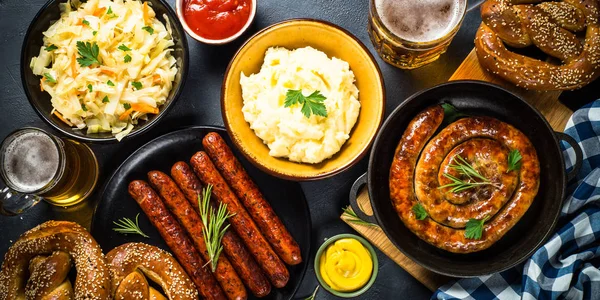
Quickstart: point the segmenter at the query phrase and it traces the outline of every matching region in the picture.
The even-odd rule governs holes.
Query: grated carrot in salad
[[[124,113],[119,116],[119,120],[123,121],[128,119],[127,118],[134,112],[147,113],[154,114],[158,114],[159,112],[158,108],[153,107],[149,105],[140,103],[135,103],[137,104],[132,104],[130,109],[126,110]]]
[[[148,10],[149,10],[147,2],[144,2],[143,7],[143,19],[145,24],[147,23],[149,19],[149,15]]]
[[[69,126],[73,126],[73,124],[64,118],[59,112],[55,110],[54,112],[53,110],[53,114],[63,122]]]
[[[160,21],[149,3],[136,0],[89,0],[74,6],[75,1],[60,3],[61,17],[44,32],[44,44],[41,48],[38,56],[32,58],[30,65],[33,73],[42,77],[39,88],[51,95],[51,102],[58,118],[78,130],[85,130],[89,133],[110,132],[119,140],[126,136],[139,121],[146,120],[148,114],[157,114],[169,95],[175,76],[178,71],[175,59],[172,55],[174,43],[167,15],[163,16],[165,23]],[[56,80],[43,80],[45,74]],[[125,108],[125,104],[132,106]]]

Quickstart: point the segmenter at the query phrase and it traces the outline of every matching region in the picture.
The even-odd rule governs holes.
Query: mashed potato
[[[271,157],[285,157],[292,161],[307,163],[319,163],[337,153],[349,137],[350,132],[357,120],[361,103],[357,100],[359,91],[354,84],[355,77],[348,63],[335,57],[331,59],[324,53],[310,47],[296,49],[291,51],[280,47],[272,47],[266,51],[264,62],[259,73],[246,76],[242,72],[240,81],[242,88],[244,117],[256,134],[269,148]],[[327,117],[312,115],[308,118],[301,112],[302,105],[297,104],[289,107],[284,107],[287,90],[301,90],[305,97],[318,90],[327,98],[324,102],[327,112]]]

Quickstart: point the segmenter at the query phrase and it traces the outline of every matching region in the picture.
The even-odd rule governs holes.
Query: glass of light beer
[[[0,212],[9,215],[21,213],[42,200],[56,206],[70,206],[78,203],[90,196],[97,182],[99,169],[97,160],[92,150],[86,145],[72,140],[59,138],[37,128],[23,128],[12,133],[6,137],[0,146],[0,176],[4,184],[0,186]]]
[[[399,68],[406,69],[414,69],[434,61],[445,52],[460,26],[466,13],[467,0],[370,0],[370,12],[368,26],[369,36],[376,50],[383,60]]]

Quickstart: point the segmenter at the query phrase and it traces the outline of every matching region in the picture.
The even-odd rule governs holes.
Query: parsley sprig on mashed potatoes
[[[172,83],[177,72],[176,62],[171,53],[174,44],[169,25],[161,23],[148,3],[135,0],[90,0],[84,3],[72,1],[60,4],[61,17],[44,32],[44,43],[37,57],[32,58],[30,66],[34,74],[43,76],[40,81],[40,88],[50,94],[55,115],[69,125],[82,130],[87,128],[87,133],[112,132],[119,141],[130,132],[138,121],[146,119],[147,114],[157,114],[160,106],[164,103],[172,87]]]
[[[245,119],[258,137],[269,147],[271,157],[285,157],[292,161],[307,163],[319,163],[338,152],[349,137],[350,133],[358,118],[360,107],[358,88],[354,85],[355,77],[347,62],[334,57],[330,59],[325,53],[310,47],[291,50],[279,47],[272,47],[267,50],[260,72],[249,76],[242,74],[240,80],[244,105],[242,109]],[[319,91],[327,113],[305,115],[302,109],[305,105],[286,105],[286,96],[289,90],[305,92],[307,95]]]
[[[326,108],[323,102],[327,98],[321,94],[320,95],[320,91],[315,91],[308,96],[304,96],[301,90],[287,90],[286,97],[284,106],[287,107],[298,104],[302,105],[301,110],[305,117],[310,118],[311,114],[327,117],[327,113]]]

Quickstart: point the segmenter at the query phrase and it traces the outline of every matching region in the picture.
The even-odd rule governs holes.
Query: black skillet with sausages
[[[575,174],[581,162],[581,151],[572,138],[562,133],[555,132],[541,114],[529,104],[515,95],[495,85],[477,81],[453,81],[420,92],[408,98],[390,115],[379,132],[372,149],[367,173],[356,181],[350,194],[350,202],[361,218],[379,224],[390,240],[406,255],[423,266],[437,273],[461,277],[479,276],[505,270],[525,260],[550,236],[557,221],[564,198],[567,180]],[[452,219],[442,216],[448,209],[438,209],[439,215],[430,216],[423,222],[406,220],[414,213],[396,210],[401,209],[407,210],[409,206],[398,205],[398,192],[395,187],[390,193],[390,186],[396,187],[400,181],[393,171],[398,165],[398,147],[405,133],[410,131],[409,124],[419,115],[444,103],[449,104],[468,117],[457,121],[452,125],[436,123],[429,136],[434,137],[426,141],[433,144],[444,135],[443,129],[461,123],[480,123],[482,128],[515,127],[505,132],[521,132],[531,145],[522,148],[523,159],[535,164],[535,153],[540,166],[530,164],[519,172],[533,176],[528,182],[533,183],[525,193],[536,196],[521,203],[506,201],[497,213],[502,217],[508,208],[518,206],[518,213],[513,215],[517,220],[499,220],[495,227],[494,222],[499,219],[490,218],[491,224],[486,223],[482,241],[465,239],[462,219]],[[566,175],[562,153],[559,144],[560,139],[573,145],[578,157],[575,169]],[[492,137],[472,140],[462,146],[466,157],[472,153],[484,151],[483,148],[500,149]],[[361,212],[356,202],[357,194],[366,183],[374,215],[368,216]],[[515,180],[509,176],[505,178],[508,189],[519,191],[514,185],[528,181],[520,174],[520,178]],[[416,187],[408,187],[412,193],[424,195],[416,180]],[[418,172],[408,170],[404,177],[418,176],[425,177]],[[416,127],[416,137],[424,134],[418,130],[428,130],[428,126]],[[494,231],[508,224],[513,228],[502,232]],[[448,164],[445,160],[434,165],[442,169]],[[451,201],[459,203],[461,199],[456,198]],[[421,155],[421,159],[428,160],[427,156]],[[493,154],[492,157],[500,157],[504,155]],[[463,208],[453,203],[453,208]],[[435,188],[434,193],[444,192]],[[498,122],[496,127],[489,122]]]

